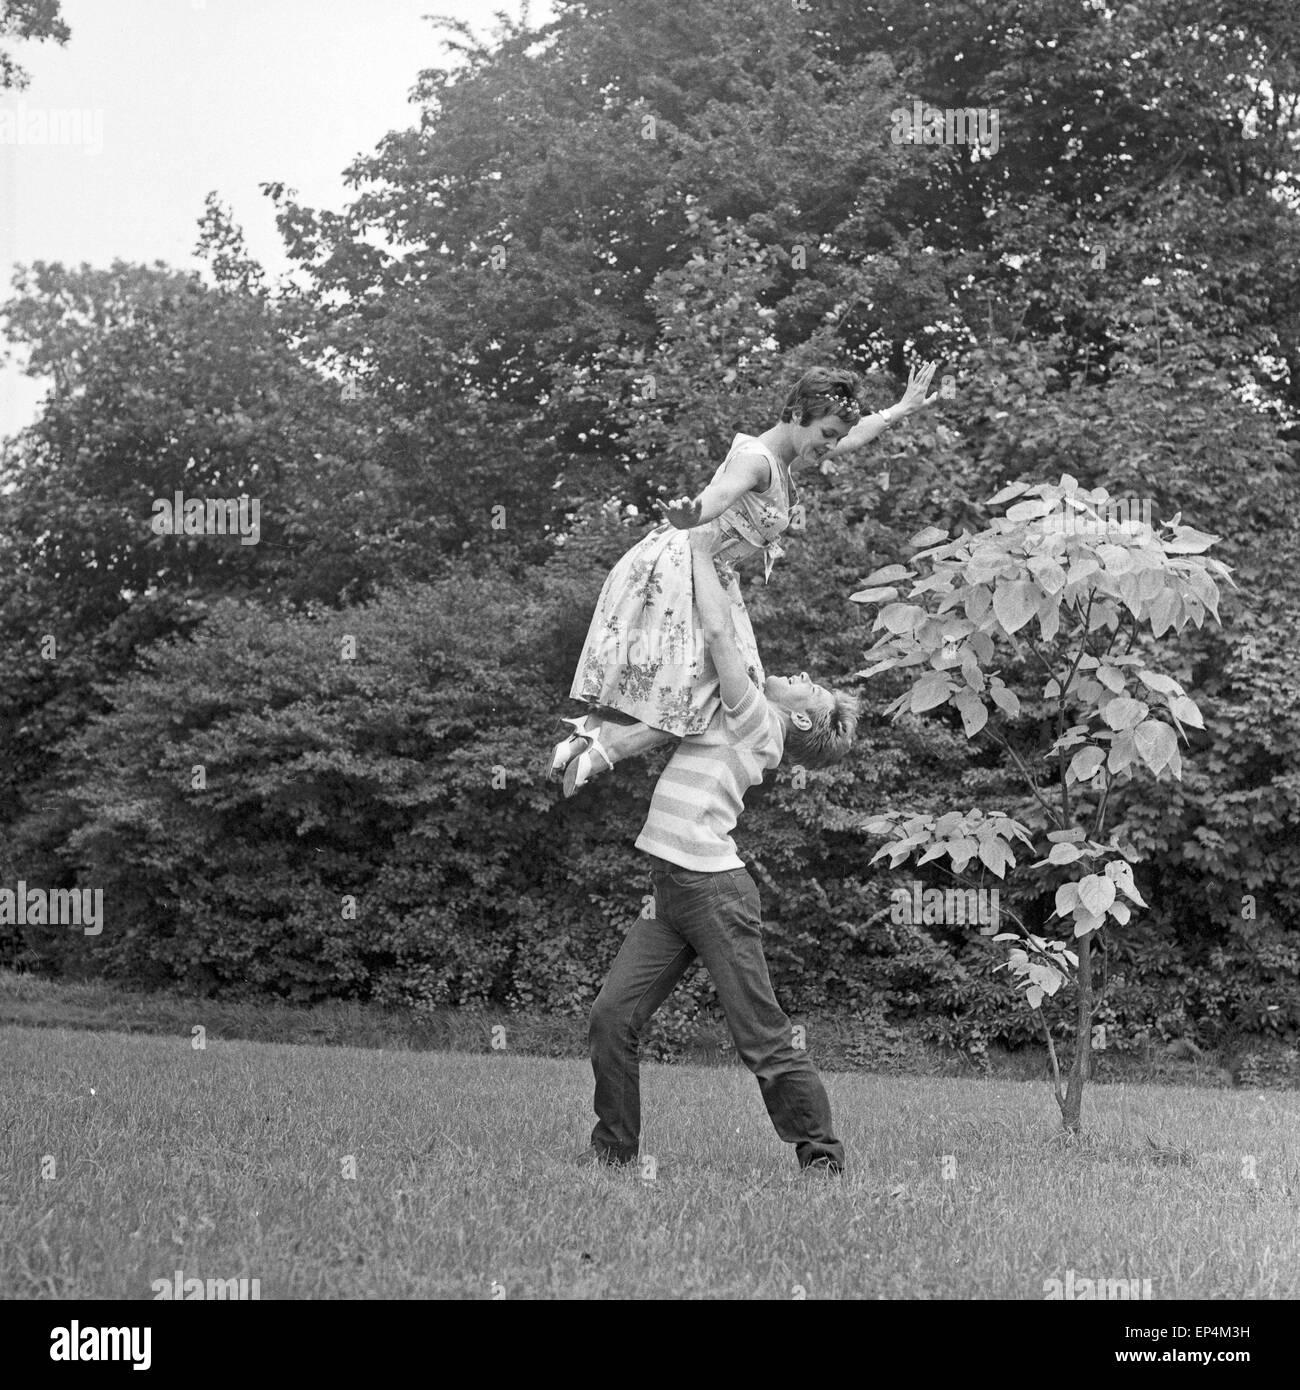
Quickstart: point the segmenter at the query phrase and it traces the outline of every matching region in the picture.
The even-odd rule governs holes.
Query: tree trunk
[[[1093,932],[1089,932],[1077,940],[1079,959],[1076,1028],[1076,1044],[1065,1097],[1060,1105],[1063,1126],[1067,1132],[1077,1135],[1082,1133],[1081,1111],[1084,1086],[1091,1075],[1091,1025],[1093,998],[1091,960],[1091,944]]]

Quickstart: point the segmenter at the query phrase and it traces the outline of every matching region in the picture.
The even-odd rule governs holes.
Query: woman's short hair
[[[796,419],[801,427],[827,415],[835,415],[849,426],[856,424],[862,414],[859,396],[859,377],[852,371],[822,367],[814,367],[802,375],[787,395],[781,409],[780,420],[784,422]]]

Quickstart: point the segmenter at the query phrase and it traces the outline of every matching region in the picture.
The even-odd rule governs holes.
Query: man
[[[741,1059],[754,1073],[778,1136],[795,1147],[799,1165],[841,1173],[844,1148],[832,1132],[829,1102],[823,1084],[805,1052],[793,1046],[791,1024],[774,997],[762,946],[759,894],[731,839],[747,790],[788,753],[793,761],[821,767],[842,759],[852,742],[858,715],[856,698],[813,684],[806,676],[767,679],[762,692],[749,679],[705,532],[692,533],[693,593],[719,682],[721,706],[706,732],[682,739],[659,778],[637,847],[651,856],[655,898],[654,917],[637,917],[591,1010],[589,1029],[597,1121],[583,1163],[627,1164],[637,1157],[640,1133],[638,1037],[697,955],[710,973]]]

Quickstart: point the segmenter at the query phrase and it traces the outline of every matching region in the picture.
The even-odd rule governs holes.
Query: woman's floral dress
[[[694,607],[690,531],[677,530],[664,521],[623,556],[611,570],[602,589],[572,685],[571,697],[604,709],[614,710],[679,737],[704,732],[719,707],[718,679]],[[760,452],[768,459],[772,479],[766,492],[748,492],[707,526],[726,538],[717,556],[719,577],[732,602],[731,614],[739,649],[753,679],[761,688],[764,674],[734,566],[764,563],[765,582],[782,550],[778,540],[788,527],[795,494],[792,481],[768,448],[752,436],[738,433],[727,456],[714,475],[715,482],[738,452]]]

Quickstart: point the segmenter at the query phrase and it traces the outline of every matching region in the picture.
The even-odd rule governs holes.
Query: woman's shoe
[[[584,748],[569,761],[564,773],[564,798],[570,798],[593,777],[608,770],[612,765],[612,760],[594,731],[577,736],[584,744]]]
[[[571,760],[587,746],[587,737],[585,729],[587,715],[577,719],[561,718],[561,723],[570,725],[576,731],[555,745],[548,775],[551,780],[559,780]]]

